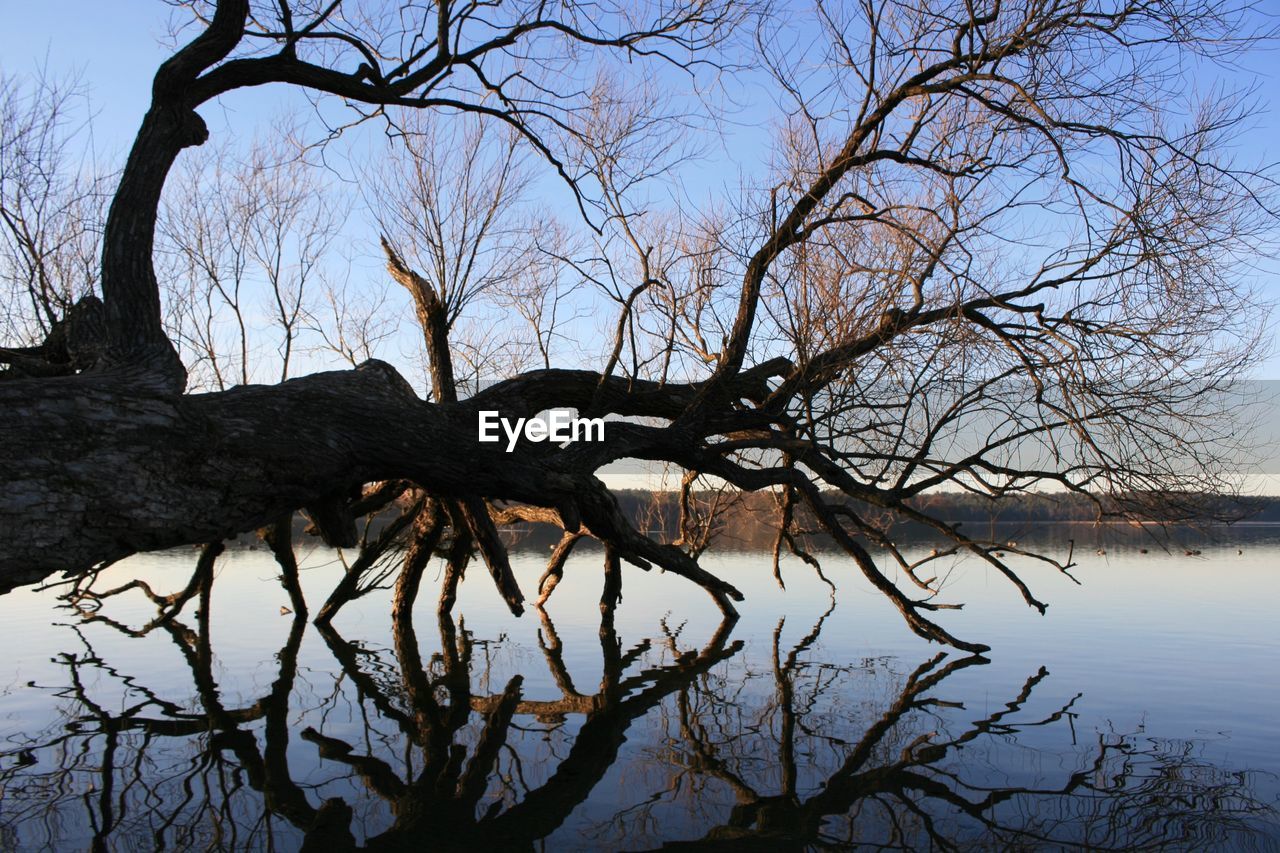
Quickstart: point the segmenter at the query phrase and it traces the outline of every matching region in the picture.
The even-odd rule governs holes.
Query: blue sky
[[[52,0],[36,3],[2,0],[0,16],[0,68],[11,74],[33,73],[44,67],[54,79],[78,78],[95,109],[93,128],[98,155],[111,159],[124,153],[147,107],[151,80],[156,68],[169,54],[165,46],[170,9],[158,0]],[[240,93],[233,100],[202,112],[214,133],[243,132],[269,120],[274,111],[302,106],[306,102],[283,86]]]

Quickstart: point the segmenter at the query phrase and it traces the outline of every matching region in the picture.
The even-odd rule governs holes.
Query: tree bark
[[[406,552],[402,568],[397,580],[392,600],[392,620],[397,623],[411,618],[412,609],[417,597],[422,576],[431,559],[440,540],[444,525],[443,513],[436,502],[432,501],[417,514],[412,529],[412,540]]]
[[[537,503],[573,492],[571,481],[492,444],[477,444],[474,414],[465,405],[439,406],[421,401],[388,365],[370,361],[355,371],[318,374],[272,386],[245,386],[214,394],[169,396],[110,373],[0,383],[0,431],[5,437],[5,458],[0,473],[0,530],[7,543],[0,555],[0,590],[37,581],[55,571],[79,571],[132,553],[227,537],[268,525],[285,514],[369,482],[408,476],[440,496],[486,494]]]

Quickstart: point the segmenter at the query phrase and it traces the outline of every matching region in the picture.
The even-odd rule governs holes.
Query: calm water
[[[648,849],[664,847],[935,849],[1280,849],[1280,646],[1275,611],[1280,592],[1280,538],[1256,529],[1190,557],[1111,544],[1105,556],[1077,546],[1081,586],[1029,564],[1023,575],[1052,607],[1044,618],[1025,608],[1009,585],[972,560],[955,562],[948,590],[969,606],[942,619],[956,635],[994,646],[984,659],[946,651],[910,635],[892,608],[833,555],[825,566],[841,587],[835,597],[799,563],[787,565],[787,592],[774,587],[766,557],[748,554],[711,555],[708,567],[734,580],[748,595],[739,623],[724,627],[704,594],[677,578],[625,570],[624,600],[611,631],[598,619],[599,555],[576,554],[545,615],[509,616],[481,570],[465,583],[452,621],[438,622],[427,591],[411,631],[392,632],[385,593],[349,604],[328,632],[280,610],[288,601],[266,551],[234,550],[221,557],[206,620],[191,602],[177,620],[142,632],[156,609],[136,590],[111,599],[91,618],[59,605],[58,588],[0,598],[0,849],[343,849]],[[140,575],[162,594],[182,588],[195,562],[194,550],[137,557],[103,575],[101,589]],[[302,554],[308,599],[316,609],[341,569],[332,552],[316,549]],[[535,589],[540,555],[516,559],[524,589]]]

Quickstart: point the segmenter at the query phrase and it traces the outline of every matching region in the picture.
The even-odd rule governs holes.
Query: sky
[[[0,0],[0,68],[11,74],[35,73],[43,69],[54,79],[78,79],[94,109],[92,129],[98,154],[114,159],[126,151],[147,107],[151,80],[158,65],[168,57],[168,23],[171,9],[160,0],[48,0],[36,3],[19,0]],[[306,103],[286,87],[269,87],[262,90],[237,93],[235,98],[201,110],[213,133],[241,133],[268,124],[277,110],[295,108]]]

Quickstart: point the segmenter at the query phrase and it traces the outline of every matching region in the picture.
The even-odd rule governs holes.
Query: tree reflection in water
[[[1074,699],[1046,713],[1029,713],[1032,695],[1048,673],[1042,668],[1000,710],[975,718],[943,693],[948,678],[987,659],[935,656],[902,678],[881,659],[838,666],[813,653],[826,615],[794,647],[783,644],[783,622],[773,634],[770,666],[749,666],[725,624],[700,648],[686,648],[677,629],[628,647],[607,620],[599,631],[600,683],[584,693],[573,682],[555,628],[544,613],[540,650],[559,699],[526,700],[519,674],[494,690],[494,665],[482,642],[446,614],[437,617],[438,649],[424,660],[411,620],[397,621],[390,650],[345,640],[330,628],[317,629],[336,662],[332,682],[313,669],[299,679],[298,655],[308,622],[295,615],[269,688],[253,703],[229,706],[220,692],[209,629],[207,588],[193,627],[169,618],[135,631],[96,612],[87,617],[132,635],[167,634],[189,668],[192,701],[176,703],[98,655],[78,627],[83,653],[63,655],[62,720],[0,752],[0,848],[91,844],[93,849],[493,849],[536,849],[596,794],[583,830],[558,835],[547,847],[797,849],[862,847],[919,849],[1080,847],[1112,849],[1273,846],[1276,812],[1253,791],[1249,774],[1220,770],[1197,755],[1194,743],[1154,742],[1136,735],[1100,734],[1077,766],[1035,772],[1035,783],[1012,784],[1013,772],[992,769],[985,750],[1018,745],[1030,727],[1064,727],[1074,739]],[[625,804],[600,791],[616,762],[625,774]],[[89,683],[116,680],[122,700],[104,701]],[[337,709],[348,701],[356,711],[342,721]]]

